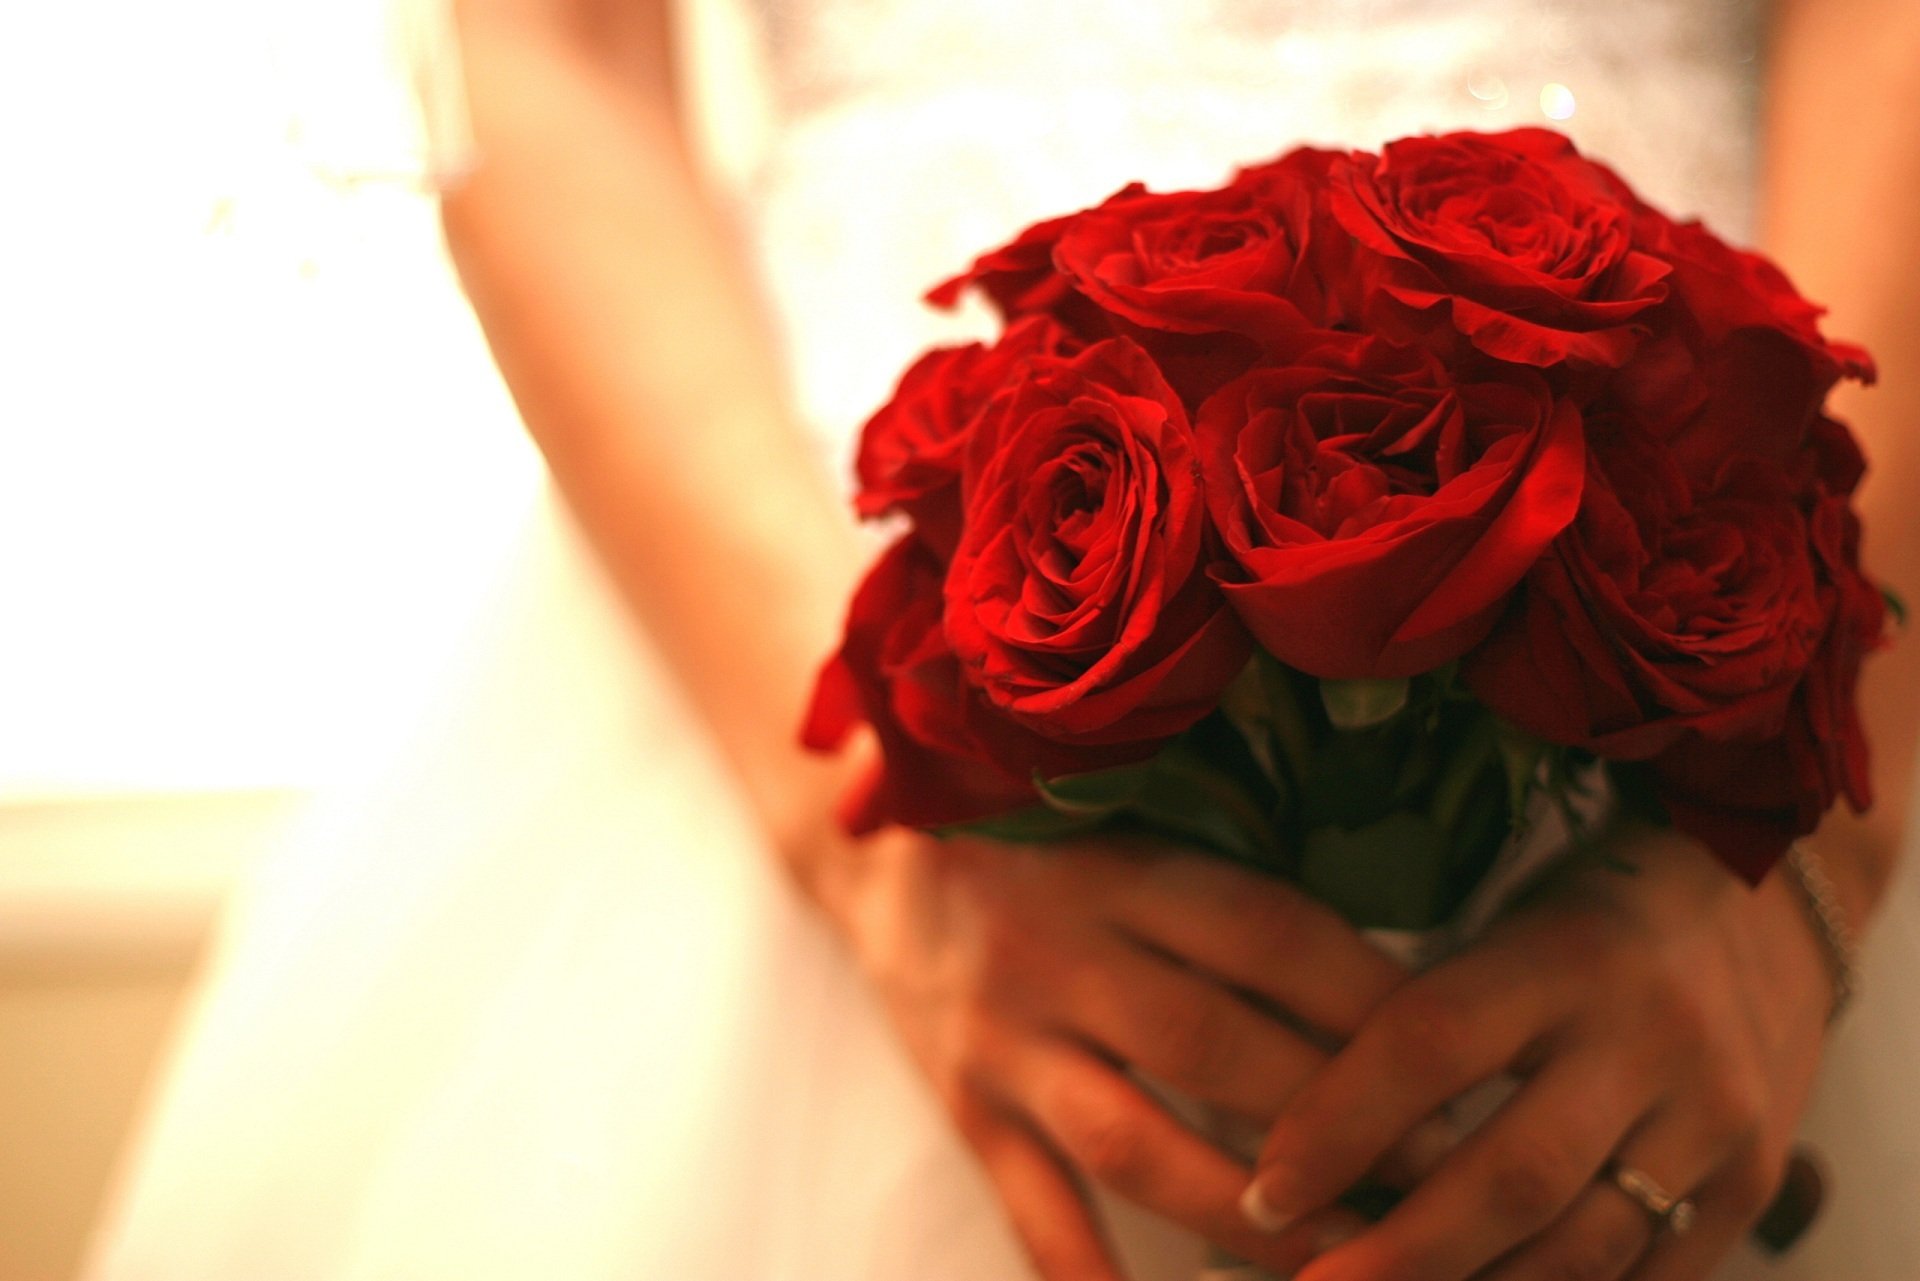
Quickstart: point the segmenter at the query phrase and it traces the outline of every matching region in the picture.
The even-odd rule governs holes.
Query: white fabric
[[[204,1278],[672,1278],[676,1281],[1016,1281],[1029,1276],[985,1188],[837,948],[770,869],[697,728],[621,623],[578,548],[543,509],[414,756],[374,793],[338,798],[240,900],[89,1275],[101,1281],[200,1281]],[[1097,198],[1126,179],[1201,183],[1302,139],[1366,142],[1431,126],[1516,124],[1574,104],[1565,126],[1657,198],[1743,232],[1752,167],[1755,15],[1749,5],[1623,0],[1605,4],[1176,0],[1120,7],[1061,0],[803,0],[766,11],[776,129],[741,195],[783,328],[798,403],[834,454],[912,352],[956,324],[916,310],[915,293],[1024,221]],[[1912,860],[1869,950],[1866,995],[1837,1038],[1808,1129],[1835,1166],[1835,1195],[1813,1237],[1782,1266],[1736,1259],[1726,1277],[1905,1281],[1920,1273],[1920,1229],[1906,1207],[1920,1181],[1920,1115],[1903,1078],[1920,1047],[1920,872]],[[1192,1277],[1198,1243],[1135,1214],[1120,1217],[1136,1279]]]

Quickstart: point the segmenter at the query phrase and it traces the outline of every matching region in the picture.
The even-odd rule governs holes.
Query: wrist
[[[1830,874],[1829,864],[1804,843],[1796,842],[1777,871],[1775,879],[1784,883],[1799,908],[1804,931],[1814,943],[1831,988],[1828,1023],[1835,1021],[1852,999],[1858,984],[1856,915],[1849,915],[1842,893]]]
[[[871,879],[875,840],[849,836],[838,817],[839,804],[868,768],[872,745],[863,741],[832,758],[809,757],[787,775],[787,781],[762,809],[774,853],[795,886],[841,934],[851,931],[863,885]]]

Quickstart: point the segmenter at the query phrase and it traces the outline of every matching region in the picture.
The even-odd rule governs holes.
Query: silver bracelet
[[[1802,842],[1794,842],[1783,861],[1799,889],[1808,920],[1820,944],[1832,976],[1833,998],[1828,1017],[1829,1026],[1838,1019],[1858,990],[1857,952],[1854,935],[1839,905],[1837,893],[1822,861]]]

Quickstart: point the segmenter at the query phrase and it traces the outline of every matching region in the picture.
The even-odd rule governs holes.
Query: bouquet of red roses
[[[1647,206],[1619,177],[1549,130],[1407,138],[1373,153],[1299,149],[1212,190],[1160,193],[1131,185],[1097,206],[1034,226],[928,296],[943,307],[977,289],[1005,319],[999,340],[933,350],[910,368],[860,440],[858,512],[906,525],[855,595],[843,645],[823,671],[804,736],[825,751],[864,721],[882,746],[879,769],[845,810],[855,830],[890,822],[1046,841],[1111,824],[1166,833],[1292,877],[1363,924],[1423,926],[1446,917],[1540,804],[1565,806],[1599,774],[1755,880],[1842,795],[1859,809],[1870,799],[1854,686],[1863,656],[1881,641],[1889,604],[1858,569],[1859,524],[1850,502],[1864,463],[1849,431],[1822,408],[1840,378],[1871,379],[1865,352],[1821,337],[1811,306],[1768,261]]]

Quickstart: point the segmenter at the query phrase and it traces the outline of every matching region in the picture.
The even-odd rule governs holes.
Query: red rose
[[[1210,507],[1235,567],[1222,588],[1248,628],[1281,662],[1326,678],[1384,678],[1416,675],[1458,657],[1486,633],[1508,593],[1573,516],[1579,502],[1583,463],[1580,415],[1534,375],[1508,382],[1456,385],[1430,353],[1358,335],[1329,333],[1284,364],[1251,372],[1206,402],[1196,426]]]
[[[1675,826],[1703,841],[1748,880],[1757,883],[1797,837],[1812,833],[1832,804],[1844,796],[1857,813],[1872,804],[1868,749],[1854,693],[1864,656],[1883,643],[1887,610],[1882,594],[1858,569],[1859,523],[1843,492],[1830,492],[1817,499],[1809,524],[1828,630],[1789,708],[1781,736],[1756,743],[1684,739],[1654,761],[1660,795]]]
[[[1498,135],[1456,134],[1389,143],[1378,157],[1360,152],[1332,169],[1331,213],[1356,241],[1353,269],[1345,282],[1372,325],[1390,337],[1448,347],[1458,335],[1474,348],[1504,361],[1541,367],[1616,368],[1625,363],[1643,337],[1642,313],[1666,297],[1668,266],[1633,244],[1632,219],[1616,177],[1581,157],[1566,138],[1543,129],[1521,129]]]
[[[1207,524],[1188,420],[1181,403],[1145,352],[1128,340],[1115,338],[1069,357],[1034,357],[1022,382],[990,405],[971,437],[963,485],[964,527],[945,586],[945,631],[969,678],[996,708],[1048,739],[1079,744],[1137,744],[1141,755],[1214,709],[1222,689],[1244,665],[1250,647],[1207,574]]]
[[[930,351],[908,368],[891,399],[864,425],[855,466],[860,486],[855,509],[867,519],[905,510],[941,552],[949,554],[958,537],[959,515],[958,480],[966,442],[975,420],[992,396],[1022,376],[1026,360],[1035,355],[1060,355],[1081,345],[1049,318],[1038,316],[1017,320],[993,346],[976,343]]]
[[[1821,310],[1798,294],[1780,271],[1763,257],[1730,247],[1697,223],[1676,223],[1636,201],[1635,241],[1672,265],[1670,298],[1646,317],[1654,335],[1617,378],[1613,393],[1676,457],[1697,483],[1703,483],[1731,451],[1760,453],[1785,464],[1800,451],[1829,391],[1843,376],[1872,381],[1872,362],[1860,348],[1823,339],[1816,324]]]
[[[1588,481],[1579,517],[1527,580],[1523,605],[1470,660],[1468,674],[1477,695],[1510,721],[1552,742],[1582,747],[1613,759],[1647,759],[1670,746],[1689,730],[1719,739],[1775,737],[1781,730],[1789,701],[1824,634],[1826,623],[1803,516],[1790,475],[1758,457],[1731,459],[1713,491],[1698,494],[1664,449],[1613,421],[1590,421]]]
[[[1115,208],[1145,196],[1147,190],[1138,182],[1122,188],[1093,210],[1085,210],[1042,221],[1021,232],[1012,242],[977,258],[968,270],[932,288],[925,296],[927,302],[943,308],[956,307],[964,291],[972,287],[984,293],[1005,320],[1038,313],[1074,313],[1092,310],[1078,307],[1071,284],[1054,266],[1054,249],[1065,232],[1079,220],[1096,211]],[[1097,334],[1101,328],[1096,318],[1091,328]]]
[[[1519,605],[1468,661],[1466,673],[1475,694],[1509,720],[1549,741],[1586,748],[1611,759],[1651,761],[1676,824],[1706,839],[1731,866],[1756,877],[1843,792],[1864,805],[1866,750],[1851,701],[1861,657],[1879,638],[1883,605],[1857,568],[1857,531],[1844,493],[1827,491],[1825,477],[1851,482],[1859,475],[1851,448],[1805,451],[1788,467],[1756,453],[1731,456],[1704,490],[1662,445],[1618,418],[1589,423],[1589,477],[1580,516],[1528,579]]]
[[[1325,290],[1309,255],[1315,239],[1316,209],[1322,206],[1326,171],[1336,154],[1301,149],[1270,165],[1243,173],[1232,185],[1215,190],[1143,195],[1083,213],[1062,230],[1053,251],[1054,264],[1086,298],[1123,320],[1148,329],[1197,334],[1225,331],[1260,338],[1309,327],[1308,317],[1322,318]]]
[[[1032,775],[1053,776],[1124,763],[1143,754],[1112,749],[1066,748],[1030,733],[990,706],[967,680],[941,629],[944,562],[925,542],[908,536],[895,543],[874,566],[852,600],[843,644],[821,673],[803,731],[803,744],[815,751],[836,750],[859,723],[872,726],[882,750],[874,775],[844,804],[842,819],[851,832],[862,833],[888,823],[938,827],[1006,813],[1036,799]]]

